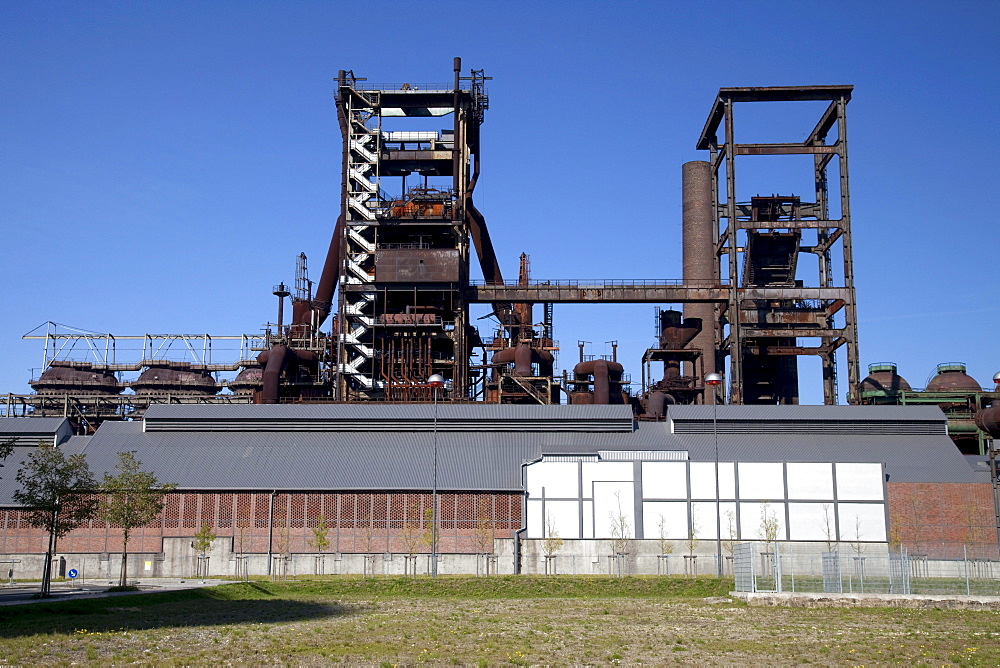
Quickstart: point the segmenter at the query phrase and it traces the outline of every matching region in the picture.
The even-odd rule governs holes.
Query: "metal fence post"
[[[969,596],[970,594],[969,569],[968,559],[967,552],[967,546],[963,544],[963,557],[965,573],[965,577],[966,595]]]

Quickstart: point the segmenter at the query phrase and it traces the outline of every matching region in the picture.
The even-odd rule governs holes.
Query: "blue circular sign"
[[[78,575],[78,571],[75,569],[70,569],[67,573],[68,577],[72,579],[76,578]]]

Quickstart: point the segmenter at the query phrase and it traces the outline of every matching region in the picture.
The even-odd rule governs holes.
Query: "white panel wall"
[[[717,529],[716,502],[693,502],[691,512],[692,520],[697,532],[697,538],[706,540],[708,539],[715,540],[717,536]]]
[[[741,502],[740,507],[740,537],[745,540],[763,540],[762,523],[762,511],[765,504],[752,502]],[[773,513],[778,525],[777,540],[787,540],[787,535],[785,526],[784,503],[769,503],[768,514]]]
[[[719,486],[721,499],[736,499],[735,469],[735,463],[731,462],[719,462]]]
[[[838,500],[882,500],[884,492],[882,465],[878,463],[837,463],[836,467]]]
[[[687,484],[687,462],[642,462],[641,467],[643,494],[645,498],[658,499],[688,499]]]
[[[787,463],[788,498],[805,500],[809,499],[826,500],[833,499],[833,469],[831,463]]]
[[[628,537],[635,537],[634,500],[634,484],[630,482],[594,482],[594,533],[596,538],[611,538],[613,522],[621,515],[629,525],[629,529],[626,533]]]
[[[799,540],[820,541],[827,540],[826,528],[828,522],[831,540],[836,540],[836,521],[834,505],[830,503],[789,503],[789,540]],[[824,506],[826,506],[828,515],[824,515]]]
[[[834,515],[839,519],[840,534],[832,538],[841,542],[856,541],[859,527],[862,542],[886,540],[885,504],[882,465],[877,463],[840,463],[722,462],[719,468],[720,495],[724,499],[736,498],[735,474],[738,469],[740,501],[738,535],[741,540],[761,539],[761,500],[768,500],[779,527],[778,540],[826,541],[824,505],[829,507],[831,528],[835,528]],[[544,487],[547,513],[563,538],[610,539],[613,518],[623,514],[630,527],[629,536],[636,537],[634,462],[584,462],[541,462],[528,466],[526,472],[529,494],[527,516],[528,538],[543,538],[545,520],[541,505]],[[716,540],[715,462],[669,462],[649,461],[639,463],[642,477],[642,536],[649,541],[660,537],[658,523],[662,514],[666,524],[667,540],[686,540],[692,514],[698,525],[698,539]],[[735,513],[736,504],[728,500],[721,504],[719,517],[723,540],[730,539],[728,511]],[[585,484],[578,485],[581,470]],[[785,472],[789,491],[785,497]],[[583,530],[580,536],[581,506]]]
[[[535,537],[540,538],[544,536],[544,522],[542,510],[542,503],[541,499],[535,500],[530,498],[527,502],[526,514],[527,535],[530,537]]]
[[[660,521],[662,516],[665,538],[673,540],[682,540],[687,537],[688,525],[688,504],[684,502],[643,502],[643,534],[646,539],[660,539]]]
[[[747,499],[775,500],[779,501],[785,498],[783,474],[783,468],[781,463],[739,462],[739,472],[740,498]]]
[[[720,504],[720,517],[722,536],[724,540],[730,539],[734,540],[739,539],[739,528],[737,518],[737,504],[734,502],[724,502]]]
[[[569,539],[580,538],[579,523],[579,501],[546,501],[545,508],[546,537],[548,537],[550,524],[558,533],[558,537]]]
[[[691,490],[691,498],[696,499],[716,499],[715,480],[715,466],[714,462],[690,462],[690,468]]]
[[[633,481],[633,462],[584,462],[582,465],[583,487],[584,498],[590,498],[593,481]]]
[[[841,541],[886,541],[885,508],[884,504],[843,503],[838,505],[841,536]]]
[[[538,498],[542,497],[542,487],[545,487],[545,497],[550,498],[579,498],[579,464],[575,462],[546,462],[542,461],[527,467],[526,478],[529,497]]]

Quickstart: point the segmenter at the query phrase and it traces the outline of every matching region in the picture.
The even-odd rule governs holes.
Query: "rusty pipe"
[[[515,363],[514,375],[521,376],[533,376],[531,364],[536,362],[539,366],[539,376],[552,376],[554,364],[554,357],[551,352],[534,348],[527,344],[522,343],[515,347],[500,350],[490,359],[493,365]]]
[[[332,307],[334,293],[341,274],[341,243],[344,230],[344,214],[342,213],[337,220],[324,265],[312,304],[311,312],[307,311],[300,312],[296,318],[293,312],[293,324],[307,324],[312,320],[318,330],[329,315]],[[312,319],[311,313],[315,313],[315,320]]]
[[[677,402],[673,395],[662,392],[653,392],[648,396],[645,416],[652,418],[659,418],[665,415],[667,405],[673,405]]]
[[[262,375],[262,404],[278,404],[280,376],[286,366],[288,349],[284,344],[274,345],[270,350],[262,352],[258,357],[258,361],[264,368]]]
[[[587,376],[593,376],[593,404],[611,404],[611,385],[620,383],[625,368],[619,363],[600,359],[578,363],[574,368],[575,379],[582,380]]]
[[[975,421],[976,426],[987,433],[993,438],[1000,438],[1000,402],[994,402],[992,406],[981,411],[976,414]]]

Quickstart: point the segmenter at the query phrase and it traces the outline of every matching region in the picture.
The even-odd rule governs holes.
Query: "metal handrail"
[[[454,83],[447,83],[433,82],[431,83],[409,82],[372,83],[357,81],[351,87],[356,90],[363,91],[408,92],[416,93],[437,92],[450,92],[454,91]],[[466,83],[462,83],[459,90],[466,91],[471,90],[470,85]],[[407,86],[410,88],[403,88]]]
[[[470,280],[469,284],[475,286],[529,287],[614,287],[647,286],[706,287],[714,287],[722,285],[729,285],[728,279],[695,280],[673,279],[557,279],[553,280],[530,280],[526,286],[522,286],[518,280],[506,280],[501,283],[491,282],[484,280]]]

